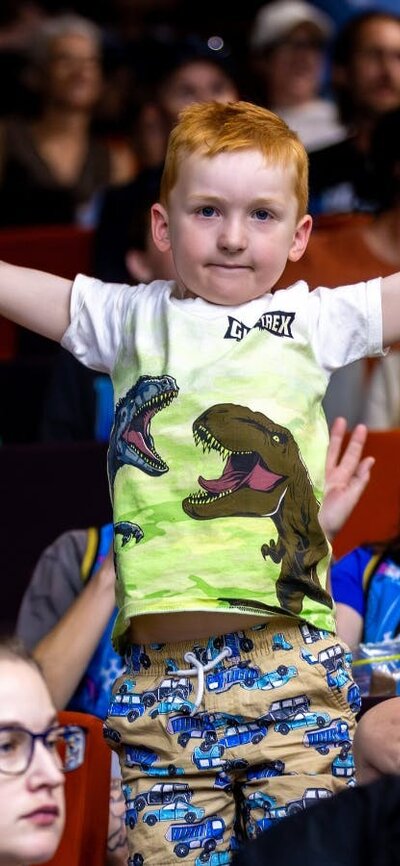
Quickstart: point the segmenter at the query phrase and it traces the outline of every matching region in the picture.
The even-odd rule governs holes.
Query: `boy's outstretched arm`
[[[5,262],[0,262],[0,314],[27,328],[51,339],[59,341],[70,323],[70,297],[72,281],[40,271],[12,265]]]
[[[383,346],[387,347],[400,341],[400,271],[382,279],[382,306],[383,328]]]

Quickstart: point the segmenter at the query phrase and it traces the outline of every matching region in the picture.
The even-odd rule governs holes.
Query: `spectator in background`
[[[65,821],[64,778],[61,759],[56,748],[58,742],[68,740],[68,726],[61,728],[57,722],[55,709],[43,677],[35,662],[18,642],[4,639],[0,641],[0,863],[4,866],[26,866],[46,862],[54,855],[60,840]]]
[[[364,417],[366,422],[371,429],[388,429],[400,426],[400,350],[395,348],[373,367],[365,396]]]
[[[7,85],[1,88],[0,95],[0,117],[10,114],[23,109],[26,94],[21,81],[21,73],[24,66],[24,54],[35,30],[39,23],[45,19],[46,15],[42,2],[34,2],[34,0],[2,0],[0,7],[0,80]]]
[[[69,531],[58,537],[40,556],[22,601],[16,628],[17,635],[33,653],[41,667],[55,706],[88,713],[104,718],[107,712],[111,684],[124,667],[123,661],[112,648],[110,635],[115,616],[115,575],[110,550],[113,534],[112,523],[101,527]],[[126,834],[124,823],[125,808],[121,788],[118,761],[113,761],[111,774],[109,820],[106,866],[123,866],[127,858]],[[60,670],[65,673],[60,678]]]
[[[370,542],[359,546],[333,563],[331,573],[332,593],[336,603],[338,634],[351,648],[355,648],[360,642],[374,643],[399,637],[400,631],[400,534],[387,541],[378,543]]]
[[[93,23],[76,15],[59,15],[40,24],[36,29],[29,48],[29,65],[26,71],[26,79],[37,96],[39,104],[37,112],[31,117],[16,116],[5,121],[1,130],[2,143],[0,165],[0,225],[6,226],[79,222],[87,226],[96,223],[96,198],[107,183],[126,180],[131,176],[130,151],[113,150],[104,142],[93,136],[91,126],[95,107],[101,95],[102,83],[100,31]]]
[[[312,234],[306,251],[300,263],[288,263],[278,286],[286,286],[298,279],[305,279],[312,288],[320,284],[322,273],[324,285],[330,287],[345,283],[354,283],[372,278],[374,274],[389,275],[393,268],[400,268],[400,107],[382,115],[377,121],[371,139],[369,154],[371,174],[377,191],[376,214],[361,214],[350,216],[341,223],[317,230]],[[380,359],[360,361],[333,373],[323,402],[329,424],[338,415],[345,415],[350,427],[362,420],[370,428],[382,428],[400,425],[400,352],[393,348],[389,354]]]
[[[365,239],[373,253],[384,261],[387,267],[392,267],[395,262],[400,269],[400,108],[386,114],[378,124],[373,139],[372,153],[378,181],[382,208],[372,224],[364,229]],[[400,426],[400,347],[395,347],[374,365],[367,389],[363,418],[371,429],[384,429]]]
[[[215,47],[195,36],[189,36],[181,42],[164,47],[164,51],[159,53],[155,80],[150,87],[150,91],[136,120],[134,134],[134,141],[141,165],[145,168],[150,167],[158,167],[163,163],[169,134],[181,110],[193,102],[205,102],[211,100],[222,102],[236,101],[239,97],[239,86],[236,81],[231,59],[226,54],[226,50],[219,39],[215,36]]]
[[[333,33],[333,23],[328,16],[311,4],[302,0],[277,0],[259,8],[251,27],[249,37],[249,64],[255,79],[255,100],[283,117],[290,127],[298,133],[308,151],[336,142],[345,136],[345,130],[339,120],[335,102],[321,95],[324,73],[327,60],[328,43]]]
[[[143,112],[139,113],[134,136],[134,145],[143,168],[132,182],[107,189],[103,199],[95,240],[95,275],[106,281],[130,281],[132,277],[125,259],[136,196],[141,197],[143,188],[154,188],[154,202],[157,198],[165,152],[167,137],[181,109],[193,102],[215,100],[222,102],[234,101],[239,98],[239,87],[229,60],[200,39],[186,39],[172,45],[160,53],[156,79],[153,83],[151,99],[143,104]]]
[[[348,135],[344,140],[314,151],[310,155],[310,211],[313,215],[375,210],[379,199],[379,189],[375,185],[370,163],[370,151],[372,134],[378,120],[384,113],[400,106],[400,16],[389,12],[371,10],[352,17],[338,33],[333,50],[332,79],[342,122],[347,127]]]

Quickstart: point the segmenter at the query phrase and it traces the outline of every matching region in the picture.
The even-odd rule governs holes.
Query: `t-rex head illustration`
[[[116,407],[114,425],[111,434],[108,455],[108,468],[110,485],[112,489],[116,473],[122,465],[127,464],[140,470],[151,476],[158,476],[168,471],[168,467],[157,452],[150,430],[151,421],[155,414],[169,405],[178,393],[178,387],[174,378],[167,375],[157,377],[141,376],[136,382],[119,401]]]
[[[184,498],[183,509],[189,515],[198,519],[207,519],[226,516],[269,516],[277,510],[295,466],[300,459],[297,446],[289,430],[276,424],[262,413],[253,411],[246,407],[232,404],[219,404],[205,411],[193,424],[193,433],[196,444],[201,444],[205,452],[212,450],[219,452],[226,463],[220,478],[208,480],[199,476],[199,483],[202,489]]]

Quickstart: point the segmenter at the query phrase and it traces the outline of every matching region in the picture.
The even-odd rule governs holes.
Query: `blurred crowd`
[[[193,101],[244,99],[262,104],[282,116],[301,138],[310,156],[310,211],[314,218],[314,235],[304,258],[284,274],[283,283],[304,277],[312,288],[318,283],[337,285],[391,272],[399,263],[398,245],[399,167],[395,135],[400,109],[400,11],[396,2],[304,2],[300,0],[251,1],[233,15],[227,3],[186,3],[182,0],[105,0],[99,3],[66,3],[20,0],[2,3],[0,13],[0,179],[0,256],[9,257],[3,241],[14,231],[53,226],[90,233],[90,271],[96,276],[111,281],[147,282],[157,276],[173,276],[172,263],[156,257],[149,229],[149,207],[157,197],[167,139],[182,107]],[[58,353],[48,341],[18,332],[11,348],[0,353],[0,374],[14,394],[33,355],[35,359],[31,393],[36,395],[29,425],[19,423],[18,408],[0,426],[2,442],[68,439],[108,438],[111,398],[109,384]],[[334,376],[324,404],[329,424],[338,413],[346,417],[350,427],[362,419],[373,427],[397,426],[399,415],[398,358],[395,352],[378,365],[355,364]],[[30,240],[22,233],[19,244],[28,250]],[[52,269],[49,261],[38,265]]]

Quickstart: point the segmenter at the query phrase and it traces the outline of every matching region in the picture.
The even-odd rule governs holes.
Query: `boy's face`
[[[288,259],[295,261],[300,258],[306,247],[312,222],[308,215],[298,220],[293,168],[267,163],[258,150],[243,150],[222,154],[209,158],[193,153],[182,160],[176,185],[171,191],[167,209],[158,203],[152,207],[152,223],[154,240],[160,250],[172,249],[181,297],[200,297],[214,304],[235,306],[256,298],[271,290],[282,273]]]

